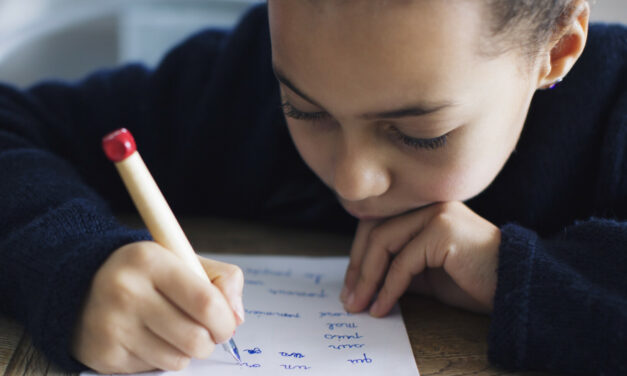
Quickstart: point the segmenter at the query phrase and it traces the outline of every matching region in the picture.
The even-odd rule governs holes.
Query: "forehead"
[[[481,11],[477,1],[455,0],[365,0],[343,1],[333,0],[299,1],[269,0],[269,6],[274,64],[301,88],[309,92],[324,93],[333,92],[346,97],[363,90],[371,94],[393,88],[398,96],[415,96],[415,91],[428,91],[437,96],[437,92],[459,83],[461,78],[471,73],[479,57],[477,53],[481,28]]]

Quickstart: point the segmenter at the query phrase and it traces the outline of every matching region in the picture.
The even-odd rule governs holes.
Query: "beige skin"
[[[295,144],[307,164],[337,195],[341,204],[360,220],[351,252],[342,298],[347,310],[355,312],[369,308],[373,316],[384,316],[407,289],[433,295],[447,303],[482,312],[490,312],[497,281],[496,271],[500,234],[499,229],[467,208],[462,202],[481,192],[495,178],[517,143],[533,92],[565,76],[582,52],[586,39],[589,8],[584,1],[567,24],[532,62],[514,52],[489,58],[479,54],[485,16],[481,1],[457,0],[371,1],[269,0],[273,58],[284,99],[289,102],[287,123]],[[242,300],[243,275],[238,267],[201,258],[211,284],[189,272],[186,266],[169,251],[150,241],[123,245],[106,260],[94,278],[76,326],[72,351],[77,360],[101,373],[129,373],[155,369],[176,370],[184,368],[192,358],[208,358],[217,343],[226,341],[243,319]],[[418,147],[441,135],[448,134],[446,143],[433,149]],[[321,115],[317,121],[294,120],[294,110]],[[428,110],[441,109],[418,116],[416,106]],[[412,108],[401,115],[388,112]],[[406,142],[408,137],[424,140]]]
[[[225,342],[232,336],[236,326],[243,322],[242,288],[244,284],[243,273],[237,266],[199,257],[211,283],[190,272],[189,267],[173,253],[154,242],[145,241],[128,244],[115,251],[106,261],[95,275],[76,328],[72,349],[74,357],[87,366],[101,373],[133,373],[157,369],[168,370],[180,370],[186,367],[192,358],[206,359],[212,352],[216,344]]]
[[[518,141],[534,92],[565,76],[582,52],[586,40],[589,9],[587,2],[581,2],[567,25],[531,59],[515,48],[497,56],[483,55],[481,43],[485,43],[487,10],[482,1],[444,1],[426,0],[404,1],[293,1],[269,0],[273,61],[282,92],[290,134],[304,161],[336,195],[346,210],[360,219],[341,298],[347,311],[358,312],[370,307],[371,315],[384,316],[407,289],[432,295],[449,304],[481,312],[491,312],[497,281],[497,265],[500,236],[498,228],[469,209],[463,202],[483,191],[499,173]],[[440,146],[432,139],[448,134],[446,143]]]

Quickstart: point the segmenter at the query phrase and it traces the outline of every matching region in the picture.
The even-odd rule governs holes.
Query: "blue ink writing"
[[[303,354],[299,353],[291,352],[293,353],[283,352],[279,352],[280,355],[286,357],[302,358],[305,357]]]
[[[320,283],[322,276],[322,274],[309,273],[305,273],[305,278],[313,279],[315,284],[317,285]]]
[[[333,339],[337,339],[338,341],[343,340],[347,340],[363,338],[363,336],[359,335],[356,331],[354,335],[350,334],[345,335],[335,334],[325,334],[323,338],[331,340]]]
[[[258,354],[262,353],[261,349],[257,347],[256,347],[252,349],[245,349],[242,351],[248,352],[250,354]]]
[[[250,280],[246,279],[245,282],[245,284],[250,285],[264,285],[264,282],[259,280]]]
[[[310,366],[302,365],[291,365],[281,364],[280,366],[287,370],[307,370],[312,368]]]
[[[320,290],[320,292],[312,292],[298,291],[294,291],[279,289],[268,289],[269,292],[274,295],[286,295],[290,296],[309,297],[322,298],[326,297],[326,295],[324,289]]]
[[[346,360],[352,364],[357,364],[372,363],[373,361],[372,359],[367,357],[365,353],[363,353],[363,358],[353,359]]]
[[[246,274],[258,276],[262,275],[264,276],[287,277],[291,277],[292,275],[292,271],[288,269],[289,270],[274,270],[267,268],[260,269],[252,268],[246,268],[245,273]]]
[[[320,318],[329,317],[348,317],[353,316],[353,314],[346,312],[320,312]]]
[[[345,322],[343,322],[338,323],[327,323],[329,330],[333,330],[337,328],[342,328],[355,329],[358,327],[357,324],[350,322],[352,323]]]
[[[279,312],[265,311],[253,310],[245,309],[245,313],[251,315],[253,315],[259,317],[263,316],[267,317],[271,317],[273,316],[277,317],[292,318],[300,318],[300,314],[298,313],[285,313]]]
[[[238,365],[243,366],[250,368],[258,368],[262,366],[258,363],[250,364],[246,362],[243,362]]]
[[[351,349],[356,348],[361,348],[365,346],[364,344],[342,344],[340,345],[328,345],[329,348],[337,350]]]

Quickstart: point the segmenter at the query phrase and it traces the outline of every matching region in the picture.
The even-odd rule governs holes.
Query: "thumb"
[[[237,326],[244,322],[244,310],[242,297],[244,282],[244,276],[242,271],[238,266],[198,256],[203,267],[212,284],[218,288],[222,292],[233,311],[236,317]]]

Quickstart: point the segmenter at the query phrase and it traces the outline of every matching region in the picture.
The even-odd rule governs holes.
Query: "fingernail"
[[[344,303],[346,302],[347,295],[349,294],[349,291],[347,287],[345,285],[342,289],[340,296],[340,300]]]
[[[232,307],[239,321],[238,325],[244,322],[245,321],[244,314],[245,316],[243,305],[241,298],[235,300]]]
[[[369,312],[371,316],[379,317],[380,315],[380,304],[378,300],[371,306],[371,307]]]
[[[350,293],[348,296],[347,301],[346,299],[345,305],[350,306],[354,303],[355,299],[355,295],[354,293]]]

